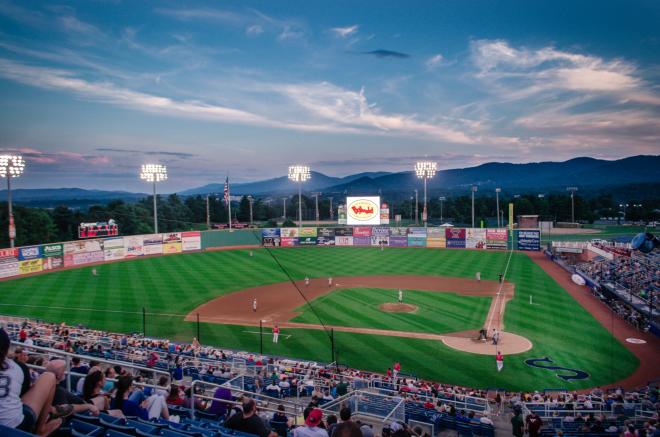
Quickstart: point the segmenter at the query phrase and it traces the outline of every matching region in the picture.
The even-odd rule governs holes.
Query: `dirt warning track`
[[[503,323],[505,304],[514,296],[514,285],[506,281],[501,285],[496,281],[434,276],[365,276],[361,277],[334,277],[330,287],[327,278],[313,278],[307,286],[302,280],[295,283],[304,296],[289,281],[245,289],[219,297],[203,304],[189,313],[185,320],[194,321],[198,318],[203,322],[253,326],[258,326],[261,320],[268,327],[276,323],[282,328],[324,329],[322,325],[288,322],[299,314],[295,309],[314,299],[336,290],[344,288],[367,288],[415,290],[434,292],[450,292],[467,296],[486,296],[493,297],[487,318],[482,326],[500,330],[500,341],[497,347],[488,342],[474,340],[479,336],[477,331],[465,331],[441,335],[437,334],[335,326],[326,326],[337,331],[390,336],[438,340],[455,349],[473,353],[495,355],[498,349],[505,354],[520,353],[531,349],[532,343],[524,337],[505,332]],[[253,299],[257,299],[257,310],[253,310]]]

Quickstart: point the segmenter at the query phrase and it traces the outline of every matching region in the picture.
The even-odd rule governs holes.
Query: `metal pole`
[[[252,196],[248,196],[249,204],[250,221],[250,225],[253,225],[253,198]]]
[[[11,174],[8,170],[7,177],[7,188],[8,210],[9,228],[9,232],[10,248],[15,248],[15,226],[14,221],[12,201],[11,188]]]
[[[410,196],[410,220],[412,223],[413,211],[413,198],[414,197]]]
[[[197,339],[201,344],[200,327],[200,320],[199,313],[196,314],[197,324]]]
[[[415,225],[418,225],[419,216],[418,203],[418,190],[415,190]]]
[[[282,216],[285,221],[286,219],[286,198],[283,198],[283,216]]]
[[[427,213],[427,177],[424,177],[424,203],[423,216],[424,226],[427,227],[427,222],[428,218]]]
[[[143,332],[143,336],[146,337],[146,312],[145,307],[142,307],[142,312]]]
[[[154,219],[154,233],[158,233],[158,225],[157,210],[156,189],[156,182],[154,178],[153,187],[153,199]]]
[[[496,203],[497,221],[497,227],[500,228],[500,218],[499,199],[499,189],[496,189]]]
[[[260,320],[259,329],[260,329],[259,334],[260,332],[260,355],[263,355],[263,333],[262,331],[263,327],[262,320]]]
[[[302,226],[302,212],[301,195],[302,183],[299,182],[299,228],[303,227]]]
[[[330,209],[330,220],[333,221],[334,217],[334,213],[332,204],[333,200],[333,197],[329,197]]]
[[[571,216],[572,218],[571,223],[575,223],[574,214],[574,193],[575,192],[571,191]]]
[[[320,218],[318,204],[318,193],[315,193],[315,215],[317,227],[319,224]]]
[[[474,200],[474,196],[475,190],[474,192],[474,187],[472,187],[472,202],[471,206],[472,224],[472,228],[476,227],[475,226],[475,217]]]
[[[335,349],[334,330],[334,328],[331,328],[331,358],[333,363],[334,361],[336,368],[338,367],[336,362]]]
[[[206,215],[207,229],[211,230],[210,219],[210,212],[209,197],[207,194],[206,199]]]

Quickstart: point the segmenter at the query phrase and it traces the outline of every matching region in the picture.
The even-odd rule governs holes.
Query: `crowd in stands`
[[[395,365],[383,375],[354,369],[328,367],[317,363],[273,358],[203,346],[195,339],[187,344],[144,338],[139,335],[114,334],[65,325],[24,321],[21,325],[6,326],[7,331],[22,344],[10,351],[9,335],[0,330],[0,376],[10,373],[14,384],[5,398],[0,397],[0,424],[44,435],[59,427],[73,416],[81,414],[102,415],[177,425],[195,419],[188,416],[192,403],[201,417],[226,428],[266,437],[284,436],[305,437],[374,437],[374,429],[358,421],[353,422],[350,409],[344,405],[338,410],[340,418],[322,413],[323,406],[364,387],[389,395],[421,410],[425,417],[460,426],[492,427],[491,403],[494,417],[501,414],[509,407],[530,409],[532,416],[536,407],[556,412],[563,428],[568,422],[587,423],[592,428],[615,426],[623,433],[627,427],[626,413],[640,406],[656,415],[644,424],[634,424],[637,437],[657,435],[656,421],[660,403],[656,387],[634,392],[595,390],[588,394],[566,393],[498,393],[489,399],[487,391],[425,381],[401,374]],[[409,428],[404,422],[395,421],[381,431],[384,437],[427,437],[422,429]],[[86,356],[71,358],[71,389],[65,383],[66,362],[38,350],[38,345]],[[281,404],[287,396],[306,403],[301,426],[294,427],[294,416]],[[245,390],[238,390],[226,381],[245,376]],[[191,382],[197,379],[217,382],[205,390],[196,384],[194,394]],[[101,364],[96,357],[124,361],[125,365]],[[591,410],[615,412],[615,418],[595,415]],[[283,400],[264,404],[263,395]],[[534,423],[522,423],[532,436]],[[144,366],[143,371],[132,368],[134,364]],[[639,433],[639,428],[648,428],[645,435]],[[461,407],[460,401],[475,408]]]

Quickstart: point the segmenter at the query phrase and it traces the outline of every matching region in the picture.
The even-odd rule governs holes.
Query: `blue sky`
[[[630,155],[660,153],[660,3],[653,1],[412,1],[150,2],[99,0],[64,2],[0,1],[0,150],[21,152],[28,161],[25,178],[15,183],[20,188],[77,186],[86,188],[145,190],[137,175],[140,163],[156,162],[168,165],[170,177],[162,189],[172,191],[223,180],[228,172],[233,181],[250,181],[284,174],[290,163],[307,163],[314,169],[337,177],[361,171],[408,171],[416,160],[425,157],[439,161],[439,168],[457,168],[493,161],[525,162],[587,156],[611,159]]]

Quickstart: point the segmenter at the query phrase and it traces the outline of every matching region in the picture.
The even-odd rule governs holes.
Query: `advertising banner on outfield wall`
[[[406,238],[408,238],[408,246],[411,247],[426,247],[426,243],[427,237],[425,236],[416,236],[410,235]]]
[[[318,236],[317,239],[317,245],[322,246],[334,246],[335,244],[335,238],[334,236],[330,237]]]
[[[353,246],[371,246],[371,237],[369,236],[353,236]]]
[[[346,225],[347,223],[347,218],[346,205],[339,205],[338,208],[338,224],[342,225],[340,224]]]
[[[390,222],[390,210],[387,204],[383,203],[381,206],[380,211],[380,224],[389,224]]]
[[[389,236],[390,234],[389,227],[372,227],[371,235],[374,236]]]
[[[540,251],[540,241],[541,239],[540,230],[516,230],[517,242],[517,246],[518,250],[533,251]]]
[[[465,248],[466,242],[466,228],[445,228],[446,246],[448,248]]]
[[[299,245],[299,241],[297,237],[296,238],[288,237],[281,237],[280,240],[280,246],[283,247],[290,247],[297,246]]]
[[[391,227],[389,228],[390,232],[390,236],[406,236],[408,235],[408,231],[406,227]]]
[[[298,234],[299,237],[317,237],[317,228],[315,227],[303,227],[299,229]]]
[[[279,247],[280,245],[280,237],[278,236],[265,236],[267,237],[262,237],[262,245],[265,247]]]
[[[0,278],[4,278],[19,275],[19,263],[17,258],[18,252],[16,248],[10,249],[0,249]]]
[[[389,237],[389,246],[392,247],[407,247],[408,245],[408,236],[393,235]]]
[[[335,236],[335,245],[338,246],[352,246],[353,244],[353,238],[355,237],[349,236],[337,236],[339,235]]]
[[[346,210],[347,216],[347,224],[352,225],[380,225],[380,196],[365,196],[363,197],[346,197],[347,206]]]
[[[105,239],[103,244],[104,248],[104,261],[110,261],[124,259],[125,256],[124,239],[123,237],[114,237]]]
[[[486,249],[507,249],[508,234],[506,228],[497,228],[495,229],[486,229]]]
[[[104,251],[97,251],[95,252],[77,253],[72,255],[68,255],[72,258],[72,264],[75,266],[84,265],[86,264],[104,262]],[[66,264],[66,255],[65,257],[65,266]]]
[[[324,238],[330,237],[334,237],[335,235],[335,229],[333,228],[329,228],[325,227],[323,228],[318,228],[318,231],[317,236],[320,237],[326,237]]]
[[[317,245],[317,237],[299,237],[298,239],[299,245],[303,246],[310,246]]]
[[[163,238],[162,234],[150,234],[148,235],[143,235],[143,255],[163,255]]]
[[[389,236],[387,235],[372,235],[371,238],[371,245],[374,246],[388,246],[389,244]]]
[[[295,238],[299,236],[298,229],[299,228],[281,228],[280,231],[280,235],[281,237],[290,238]]]
[[[181,233],[165,233],[167,234],[162,234],[163,238],[163,254],[168,254],[181,253],[182,251],[181,237]]]
[[[444,237],[440,238],[441,237],[427,237],[426,242],[426,246],[432,248],[445,248],[446,246],[446,241]]]
[[[430,227],[426,229],[427,235],[427,237],[432,238],[445,238],[445,228],[435,227]]]
[[[43,271],[43,259],[39,258],[27,260],[19,261],[19,274],[24,275],[22,274],[27,274],[39,272]]]
[[[201,250],[201,231],[190,231],[188,232],[182,232],[182,249],[184,252],[189,251],[197,251]]]
[[[280,229],[278,228],[265,228],[261,231],[262,233],[262,237],[280,237]]]
[[[353,236],[356,237],[370,237],[372,234],[372,228],[369,226],[357,226],[353,227]]]
[[[340,227],[335,229],[334,228],[335,236],[353,236],[353,228],[349,227]]]
[[[123,237],[124,246],[125,254],[125,258],[130,258],[144,255],[144,248],[143,244],[144,240],[142,235],[137,236],[129,236]]]
[[[466,248],[479,249],[486,249],[486,240],[487,230],[482,228],[466,228]]]
[[[408,236],[421,237],[427,238],[427,232],[426,228],[422,227],[412,227],[408,228]]]
[[[41,251],[43,258],[43,270],[51,270],[58,269],[64,267],[63,254],[64,256],[64,249],[62,244],[47,244],[41,246]]]
[[[19,261],[23,261],[37,259],[42,257],[41,249],[40,246],[31,246],[27,247],[20,247],[18,251],[18,257]]]
[[[64,255],[70,255],[78,253],[93,252],[102,251],[103,247],[102,240],[97,239],[95,240],[84,240],[68,242],[64,243]]]

